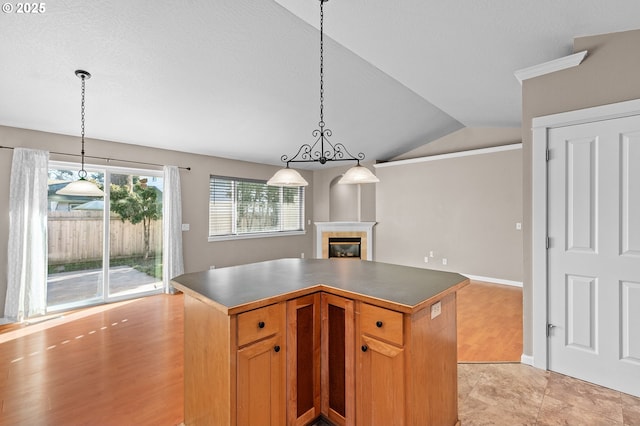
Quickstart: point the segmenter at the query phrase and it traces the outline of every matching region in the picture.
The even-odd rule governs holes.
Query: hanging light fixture
[[[307,186],[308,182],[295,170],[289,167],[290,163],[303,162],[318,162],[322,164],[332,161],[356,161],[357,165],[348,170],[338,182],[342,184],[378,183],[380,180],[367,168],[360,165],[360,160],[364,160],[365,155],[361,152],[354,156],[350,153],[342,143],[332,144],[329,139],[332,135],[332,131],[325,128],[324,115],[324,99],[323,28],[324,15],[323,10],[323,5],[327,0],[320,0],[320,114],[319,129],[315,129],[312,134],[316,139],[313,144],[303,144],[293,157],[282,155],[281,160],[286,163],[286,167],[280,170],[268,181],[266,185],[292,187]]]
[[[74,74],[82,80],[81,87],[81,169],[78,173],[79,179],[70,183],[63,188],[57,191],[56,193],[62,195],[100,197],[104,196],[104,192],[98,188],[96,184],[86,179],[87,175],[85,168],[85,111],[85,81],[92,77],[89,72],[81,70],[76,70]]]

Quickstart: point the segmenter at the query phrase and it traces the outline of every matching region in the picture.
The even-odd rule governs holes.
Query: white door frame
[[[631,116],[640,114],[640,99],[533,118],[532,123],[532,210],[531,238],[532,258],[532,292],[533,296],[532,305],[532,330],[533,344],[532,363],[536,368],[548,369],[548,345],[547,336],[548,300],[547,289],[548,283],[546,242],[547,238],[547,166],[546,155],[548,143],[548,133],[549,129]]]

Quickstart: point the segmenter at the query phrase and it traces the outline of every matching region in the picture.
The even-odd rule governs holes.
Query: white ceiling
[[[87,83],[87,137],[279,165],[281,154],[293,155],[301,144],[314,142],[311,134],[319,121],[319,0],[239,0],[143,1],[121,0],[99,1],[61,0],[47,3],[44,15],[4,13],[0,16],[0,125],[78,135],[80,83],[73,70],[86,69],[94,75]],[[513,71],[570,54],[573,37],[639,28],[640,2],[636,0],[452,0],[332,0],[325,4],[325,121],[333,133],[332,142],[343,142],[353,154],[363,151],[369,160],[386,160],[465,126],[519,126],[521,117],[521,91]]]

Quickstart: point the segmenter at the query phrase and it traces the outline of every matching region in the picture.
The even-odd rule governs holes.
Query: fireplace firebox
[[[328,258],[338,258],[361,259],[361,237],[330,237],[328,240]]]

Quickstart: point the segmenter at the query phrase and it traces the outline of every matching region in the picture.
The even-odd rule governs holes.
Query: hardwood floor
[[[167,426],[180,424],[183,419],[183,295],[159,295],[142,299],[87,309],[26,327],[0,326],[0,425],[53,425],[97,425],[101,426],[142,425]],[[527,425],[575,424],[640,425],[640,399],[553,373],[516,363],[464,363],[459,365],[459,414],[464,425]],[[477,346],[488,341],[491,350],[503,340],[486,337],[501,334],[494,329],[501,324],[513,327],[522,313],[501,316],[509,297],[522,301],[516,288],[474,282],[462,290],[459,299],[461,346],[470,345],[480,358],[488,358]],[[489,333],[482,339],[472,339],[474,328],[479,333]],[[487,319],[496,320],[494,325],[479,326]],[[515,339],[514,331],[509,331],[509,341]],[[520,356],[521,349],[512,351]]]
[[[520,362],[522,351],[522,288],[476,281],[473,282],[459,291],[457,302],[458,362]]]
[[[81,310],[26,327],[4,326],[0,331],[0,425],[177,425],[183,421],[183,295],[159,295],[141,299]],[[458,302],[459,355],[466,361],[508,360],[506,354],[519,360],[521,352],[521,295],[521,289],[474,282],[460,292]],[[498,350],[502,344],[509,347],[508,352]],[[509,325],[509,332],[504,331],[504,325]]]
[[[0,335],[0,425],[177,425],[183,421],[183,295],[159,295],[142,299],[89,309],[27,327],[10,329]]]

